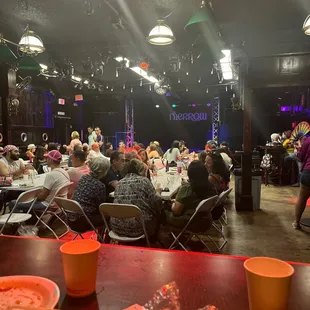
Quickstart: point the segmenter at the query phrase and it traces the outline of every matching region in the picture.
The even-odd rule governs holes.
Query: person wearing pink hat
[[[58,189],[71,182],[68,173],[64,169],[60,168],[60,164],[62,159],[62,156],[60,152],[56,150],[53,150],[48,153],[44,155],[47,159],[47,165],[51,168],[51,172],[47,173],[44,182],[42,190],[38,196],[36,201],[33,206],[33,210],[44,210],[49,204],[55,195]],[[27,212],[32,204],[32,202],[26,203],[21,203],[15,208],[16,212]],[[67,198],[68,190],[59,194],[59,197]],[[16,201],[11,201],[9,204],[9,208],[12,209]],[[55,206],[54,205],[50,206],[51,207]]]
[[[23,160],[21,159],[20,158],[20,154],[18,148],[14,145],[8,145],[4,147],[3,152],[3,156],[0,160],[0,176],[11,176],[15,179],[22,177],[25,171],[32,168],[32,166],[30,165],[25,165]]]

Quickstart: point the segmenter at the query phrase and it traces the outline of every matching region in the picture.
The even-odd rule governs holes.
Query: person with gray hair
[[[280,134],[276,133],[272,133],[274,134],[271,134],[271,145],[274,146],[278,146],[282,145],[281,140]]]
[[[110,168],[110,162],[107,158],[103,157],[97,157],[92,159],[89,165],[90,172],[89,175],[83,175],[79,181],[73,196],[73,199],[79,202],[85,213],[95,227],[100,227],[104,225],[102,217],[99,211],[99,205],[105,202],[106,196],[106,189],[104,183],[99,180],[105,177]],[[78,214],[72,214],[68,219],[68,223],[71,229],[81,232],[91,229],[90,226],[83,216],[81,216]]]

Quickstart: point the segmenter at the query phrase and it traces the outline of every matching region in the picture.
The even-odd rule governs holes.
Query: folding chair
[[[214,241],[210,235],[208,237],[215,245],[217,248],[220,253],[223,248],[228,242],[224,233],[223,229],[223,225],[221,221],[222,220],[226,226],[228,222],[227,217],[227,211],[225,207],[223,206],[224,210],[221,216],[218,220],[213,220],[212,225],[219,234],[222,239],[223,239],[223,244],[219,245]],[[232,188],[230,188],[220,194],[216,203],[213,209],[214,210],[218,207],[224,205],[225,201],[227,200],[228,196],[232,190]]]
[[[146,239],[148,247],[150,247],[149,239],[146,230],[144,221],[142,217],[142,211],[137,206],[129,204],[116,204],[102,203],[99,207],[100,212],[103,217],[104,222],[108,231],[109,237],[114,241],[123,242],[125,243],[130,242],[134,242],[142,239]],[[144,232],[141,236],[135,237],[124,237],[118,235],[110,229],[106,219],[106,216],[117,218],[124,218],[122,219],[131,218],[136,218],[140,220]]]
[[[11,212],[7,214],[0,216],[0,224],[4,224],[3,225],[0,231],[0,235],[1,235],[7,223],[8,224],[21,223],[26,221],[30,219],[32,216],[30,213],[33,206],[41,190],[41,188],[36,188],[31,190],[30,190],[23,193],[19,195]],[[26,203],[31,202],[32,200],[32,203],[30,207],[27,212],[28,213],[14,213],[14,212],[16,208],[19,203]]]
[[[193,220],[197,215],[198,217],[200,212],[201,213],[211,212],[215,205],[217,200],[218,200],[218,195],[211,197],[200,202],[196,209],[194,213],[181,231],[176,237],[172,231],[171,234],[174,239],[173,243],[170,245],[169,249],[174,249],[176,244],[178,244],[183,250],[188,251],[185,247],[187,242],[194,236],[208,249],[211,254],[211,251],[207,244],[202,240],[198,234],[193,232],[188,229],[188,227]],[[189,236],[185,243],[183,244],[179,241],[180,237],[185,233],[189,233]],[[208,235],[204,235],[213,242],[214,242]],[[206,232],[202,232],[200,233],[204,233]]]
[[[80,204],[76,201],[64,198],[56,197],[55,200],[54,200],[61,209],[66,216],[67,217],[71,214],[72,214],[76,213],[83,216],[91,227],[91,229],[83,231],[77,231],[71,228],[70,225],[70,221],[67,220],[67,225],[69,229],[69,231],[75,234],[74,238],[71,240],[75,240],[79,235],[82,239],[84,239],[82,235],[84,233],[92,231],[96,234],[98,239],[101,241],[103,241],[97,230],[84,211]]]
[[[52,232],[56,239],[60,239],[59,238],[53,229],[46,223],[42,220],[43,216],[47,214],[49,214],[55,217],[62,222],[65,226],[67,230],[63,235],[65,235],[69,229],[68,225],[66,224],[56,212],[58,210],[52,210],[51,207],[55,199],[55,197],[60,196],[67,195],[69,188],[73,183],[74,182],[69,182],[57,190],[57,191],[46,208],[42,211],[43,210],[39,210],[33,211],[33,212],[37,219],[38,219],[34,227],[38,226],[39,223],[43,224],[46,228]],[[62,210],[58,208],[61,212],[62,212]]]
[[[233,189],[231,188],[228,189],[220,194],[217,202],[216,206],[219,205],[223,204],[224,211],[221,217],[221,219],[226,226],[228,223],[227,211],[224,205],[229,195]]]

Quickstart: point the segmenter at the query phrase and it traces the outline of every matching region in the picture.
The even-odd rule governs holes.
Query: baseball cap
[[[50,153],[44,154],[44,156],[49,158],[54,161],[61,161],[62,157],[62,155],[59,151],[55,150],[51,150],[53,151],[48,152]]]

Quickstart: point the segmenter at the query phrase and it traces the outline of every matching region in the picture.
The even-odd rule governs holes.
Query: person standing
[[[310,137],[305,137],[301,135],[297,137],[298,141],[296,147],[298,151],[297,156],[302,163],[301,173],[300,178],[300,189],[298,198],[295,207],[295,220],[292,225],[294,229],[301,229],[300,222],[301,218],[306,206],[308,198],[310,197]]]
[[[102,153],[104,153],[104,137],[101,133],[101,129],[98,127],[96,127],[95,130],[96,137],[94,137],[94,142],[97,142],[99,146],[101,154]]]
[[[88,130],[89,135],[88,136],[88,143],[90,149],[93,143],[94,143],[96,138],[96,134],[92,126],[89,126],[87,130]]]

